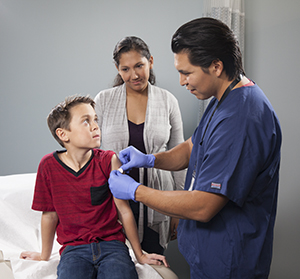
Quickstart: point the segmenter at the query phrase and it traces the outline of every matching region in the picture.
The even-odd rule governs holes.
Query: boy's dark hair
[[[226,74],[231,81],[236,78],[241,74],[245,74],[242,64],[242,57],[238,42],[234,34],[227,25],[219,20],[206,17],[195,19],[182,25],[174,34],[171,42],[171,46],[173,53],[187,52],[190,63],[195,66],[200,66],[205,72],[214,60],[222,61]]]
[[[113,58],[116,66],[118,67],[119,65],[119,61],[122,54],[133,50],[138,52],[139,53],[149,61],[151,57],[151,54],[147,45],[143,40],[137,37],[133,36],[128,36],[130,37],[125,37],[118,42],[115,47],[113,53]],[[118,86],[124,83],[124,82],[119,74],[115,77],[113,87]],[[154,85],[156,81],[156,79],[152,69],[150,69],[150,71],[149,80],[150,84]]]
[[[95,107],[95,103],[93,99],[88,96],[71,96],[64,99],[66,100],[58,104],[52,109],[47,118],[47,123],[50,130],[53,136],[62,147],[64,147],[64,143],[60,140],[56,133],[56,129],[60,128],[68,130],[70,130],[70,126],[71,118],[70,109],[80,104],[90,104],[93,108]]]

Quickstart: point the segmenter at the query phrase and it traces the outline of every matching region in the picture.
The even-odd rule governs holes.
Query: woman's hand
[[[167,261],[166,260],[165,256],[157,254],[151,254],[143,253],[139,259],[138,260],[139,263],[142,264],[163,265],[161,264],[163,264],[167,267],[169,267],[169,265]]]
[[[174,217],[172,217],[170,223],[170,239],[171,241],[177,239],[177,228],[179,223],[179,219]]]

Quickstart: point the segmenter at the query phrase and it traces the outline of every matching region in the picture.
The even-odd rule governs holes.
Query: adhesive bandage
[[[124,172],[122,168],[119,168],[118,170],[122,175]]]

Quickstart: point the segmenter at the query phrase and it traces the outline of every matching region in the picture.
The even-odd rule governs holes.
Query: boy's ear
[[[65,130],[61,128],[57,128],[56,130],[56,134],[61,141],[64,142],[68,142],[69,140],[68,136]]]

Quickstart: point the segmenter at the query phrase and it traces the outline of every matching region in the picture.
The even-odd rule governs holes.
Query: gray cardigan
[[[144,142],[147,154],[151,154],[161,152],[170,149],[175,146],[184,141],[183,134],[182,119],[177,99],[168,91],[152,85],[148,83],[148,98],[145,123],[144,126]],[[98,121],[101,132],[101,148],[105,150],[112,150],[117,153],[128,146],[129,138],[128,122],[126,108],[126,86],[124,84],[116,87],[101,91],[95,98],[96,105],[95,109],[98,117]],[[173,172],[165,171],[153,168],[154,169],[147,169],[148,173],[148,177],[147,186],[159,190],[183,190],[186,171]],[[170,218],[153,210],[148,207],[148,226],[160,234],[160,245],[165,248],[169,240],[169,234]],[[139,230],[140,241],[143,235],[143,207],[141,203],[140,209]],[[139,168],[141,183],[142,183],[144,168]]]

